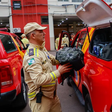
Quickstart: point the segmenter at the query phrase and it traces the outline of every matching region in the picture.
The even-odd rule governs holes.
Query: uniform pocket
[[[41,109],[41,103],[36,103],[36,104],[35,108],[34,106],[35,110],[34,112],[37,112],[37,110],[40,111]]]
[[[39,112],[41,109],[41,103],[36,103],[36,97],[35,99],[30,101],[29,103],[30,109],[31,107],[32,112],[37,112],[38,111]]]

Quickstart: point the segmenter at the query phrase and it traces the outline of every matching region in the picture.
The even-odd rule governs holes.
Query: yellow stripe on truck
[[[88,48],[90,43],[89,44],[88,33],[87,35],[82,48],[82,52],[85,53],[87,49]],[[89,31],[90,40],[91,40],[93,32],[94,32],[94,28],[91,28],[90,33]]]

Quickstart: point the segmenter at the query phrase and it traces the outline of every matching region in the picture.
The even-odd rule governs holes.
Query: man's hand
[[[62,50],[62,48],[58,49],[61,50]]]
[[[71,68],[72,70],[72,64],[71,66],[68,62],[67,64],[61,65],[58,67],[58,71],[59,71],[61,75],[65,73],[70,72]]]

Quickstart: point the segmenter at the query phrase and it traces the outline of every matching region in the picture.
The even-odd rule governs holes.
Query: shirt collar
[[[30,43],[30,46],[36,48],[43,50],[45,46],[45,42],[42,42],[44,43],[40,46],[35,44]]]

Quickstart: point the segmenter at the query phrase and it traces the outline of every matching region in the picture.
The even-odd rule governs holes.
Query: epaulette
[[[29,49],[29,56],[35,55],[34,54],[34,49]]]
[[[30,48],[32,49],[27,49],[27,50],[25,54],[26,55],[33,56],[33,55],[38,57],[38,50],[40,49],[36,48]]]

